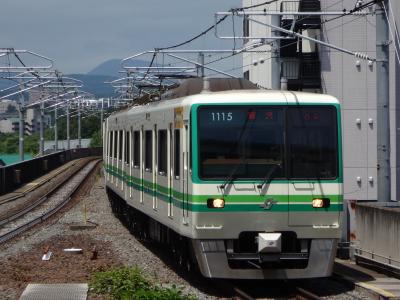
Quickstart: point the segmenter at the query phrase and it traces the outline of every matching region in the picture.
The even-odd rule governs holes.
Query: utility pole
[[[384,7],[388,7],[388,0],[384,0],[376,4],[376,62],[377,96],[377,181],[378,186],[377,197],[377,201],[382,202],[387,202],[391,201],[391,179],[390,156],[390,136],[389,89],[389,25],[385,15]]]
[[[276,90],[280,90],[281,86],[281,80],[280,76],[281,76],[280,53],[280,41],[278,37],[280,37],[280,32],[272,27],[271,32],[272,37],[277,37],[277,38],[273,40],[271,47],[271,89]],[[271,25],[278,27],[280,27],[280,16],[278,15],[271,15]]]

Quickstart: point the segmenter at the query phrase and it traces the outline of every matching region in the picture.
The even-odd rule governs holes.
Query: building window
[[[140,142],[141,144],[140,137],[140,132],[138,131],[134,131],[133,136],[133,140],[134,144],[133,149],[134,150],[133,157],[133,161],[134,167],[139,167],[140,165],[140,147],[141,149]]]
[[[160,175],[166,175],[167,173],[167,130],[159,130],[158,133],[158,171]]]
[[[250,71],[248,70],[249,71],[245,71],[243,74],[244,79],[250,80]]]
[[[131,132],[127,131],[125,133],[125,163],[128,164],[130,163],[130,133]]]
[[[175,129],[174,132],[174,175],[176,179],[179,179],[180,173],[180,131],[179,129]]]
[[[152,170],[152,130],[149,130],[145,131],[145,166],[144,166],[146,171],[151,172]]]

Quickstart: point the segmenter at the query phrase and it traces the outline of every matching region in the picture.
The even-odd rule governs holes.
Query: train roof
[[[117,112],[111,115],[114,116],[128,114],[135,114],[149,111],[150,110],[159,110],[181,106],[189,106],[193,104],[210,104],[217,103],[226,104],[230,103],[235,104],[244,104],[249,103],[256,104],[260,103],[283,104],[339,104],[339,102],[335,97],[324,94],[279,90],[270,90],[260,89],[250,82],[243,79],[214,79],[208,82],[208,89],[204,90],[203,80],[201,78],[189,79],[176,89],[169,91],[169,95],[163,98],[163,100],[150,102],[144,105],[140,105],[131,107],[126,110]]]

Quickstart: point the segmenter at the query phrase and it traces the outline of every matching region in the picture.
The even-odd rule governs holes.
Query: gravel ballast
[[[112,213],[105,190],[102,171],[98,171],[64,209],[45,223],[31,230],[20,237],[0,247],[0,299],[18,299],[28,283],[84,283],[89,282],[90,274],[95,271],[103,271],[115,266],[136,266],[143,270],[145,275],[162,286],[168,287],[175,285],[186,294],[194,295],[200,299],[223,299],[230,296],[223,295],[217,290],[216,285],[196,274],[189,274],[179,271],[168,253],[155,244],[138,241],[120,222]],[[367,299],[357,292],[347,289],[343,294],[338,295],[333,292],[326,299]],[[83,250],[81,254],[69,253],[62,250],[67,248],[79,248]],[[49,261],[42,261],[43,253],[48,249],[52,254]],[[266,287],[276,285],[272,282],[258,282]],[[104,299],[101,296],[90,294],[88,299]],[[97,259],[91,260],[94,248],[97,252]],[[89,226],[86,230],[83,225],[86,220]]]

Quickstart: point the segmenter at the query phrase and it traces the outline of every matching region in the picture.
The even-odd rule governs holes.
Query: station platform
[[[334,275],[349,282],[353,283],[356,289],[361,290],[372,296],[371,299],[394,300],[400,300],[400,279],[388,276],[370,269],[356,264],[355,262],[347,260],[336,259],[334,267]]]

